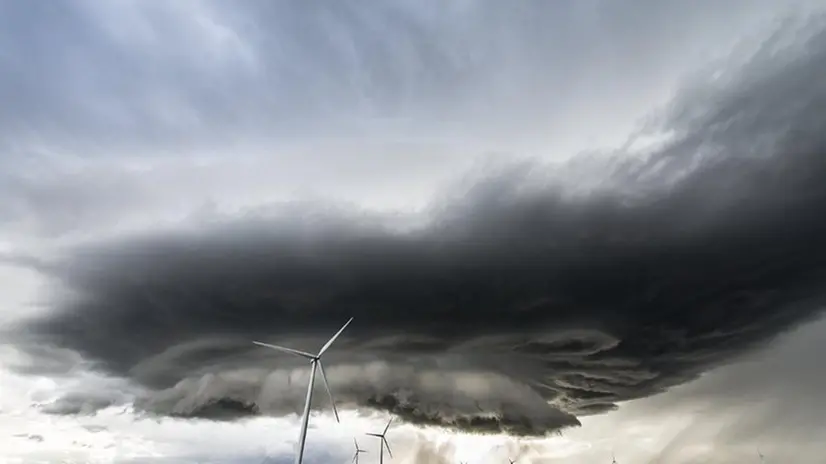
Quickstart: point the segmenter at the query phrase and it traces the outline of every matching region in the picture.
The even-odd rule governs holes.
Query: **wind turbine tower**
[[[352,321],[352,316],[332,338],[331,337],[316,355],[293,349],[255,341],[253,343],[260,346],[302,357],[310,361],[311,367],[309,382],[302,419],[296,459],[296,464],[302,464],[312,398],[315,380],[316,370],[320,371],[323,382],[328,394],[337,423],[340,422],[336,406],[324,370],[321,358],[324,354]]]

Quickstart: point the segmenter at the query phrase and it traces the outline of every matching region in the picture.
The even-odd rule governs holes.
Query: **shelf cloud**
[[[581,163],[554,167],[525,163],[491,171],[470,186],[440,198],[405,228],[396,225],[399,218],[322,204],[295,203],[258,216],[223,218],[201,228],[145,232],[77,245],[52,262],[16,255],[9,260],[36,268],[70,291],[50,312],[26,321],[8,336],[22,347],[52,347],[75,351],[99,371],[124,379],[136,387],[137,405],[148,413],[229,420],[256,414],[282,415],[300,411],[309,372],[304,362],[251,345],[254,339],[314,351],[350,316],[356,319],[325,359],[332,388],[342,407],[385,409],[410,422],[477,432],[540,435],[579,424],[578,417],[613,410],[620,401],[650,396],[687,381],[818,315],[826,290],[826,118],[822,110],[826,93],[826,32],[819,18],[792,45],[774,37],[738,68],[686,90],[666,110],[657,129],[672,136],[642,156],[605,155],[590,161],[603,174],[597,186],[573,191],[550,180],[574,175]],[[63,400],[108,405],[113,395],[79,390]],[[56,412],[76,413],[90,409],[64,404]]]

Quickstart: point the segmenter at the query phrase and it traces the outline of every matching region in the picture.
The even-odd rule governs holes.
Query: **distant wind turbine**
[[[757,451],[758,457],[759,455],[760,461],[761,463],[765,463],[765,459],[763,454],[761,453],[759,449]]]
[[[358,464],[359,460],[358,458],[360,453],[364,453],[367,451],[360,448],[355,438],[354,439],[355,451],[352,462],[356,464]]]
[[[612,451],[612,464],[617,464],[617,462],[614,454]]]
[[[391,458],[393,458],[392,453],[388,443],[386,439],[386,434],[391,424],[393,419],[391,418],[388,423],[384,430],[381,434],[369,433],[365,434],[374,437],[380,438],[380,464],[383,464],[383,453],[385,446]]]
[[[302,419],[296,460],[296,464],[302,464],[308,425],[310,411],[315,379],[316,369],[320,371],[323,382],[329,396],[336,420],[340,422],[336,406],[324,370],[321,360],[322,355],[328,350],[333,343],[353,320],[352,316],[341,328],[321,349],[318,354],[314,355],[301,351],[260,342],[253,341],[254,344],[268,348],[299,356],[309,360],[311,364],[311,369],[309,382]]]
[[[509,459],[510,464],[514,464],[517,462],[515,461],[510,458]]]

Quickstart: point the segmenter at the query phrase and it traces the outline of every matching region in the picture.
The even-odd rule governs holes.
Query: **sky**
[[[367,451],[360,462],[377,462],[378,443],[367,437],[394,419],[388,434],[395,462],[554,463],[688,463],[772,462],[820,463],[823,451],[826,376],[818,358],[826,346],[826,218],[826,118],[826,10],[816,0],[655,0],[551,2],[435,1],[336,2],[72,0],[33,2],[0,0],[0,448],[6,462],[291,463],[309,371],[304,361],[255,346],[253,339],[315,352],[347,319],[355,319],[323,360],[342,420],[336,423],[321,386],[317,387],[305,463],[350,462],[354,436]]]

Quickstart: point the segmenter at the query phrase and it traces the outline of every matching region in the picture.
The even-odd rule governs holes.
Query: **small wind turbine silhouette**
[[[355,451],[352,462],[356,464],[358,464],[359,460],[358,458],[360,453],[364,453],[367,451],[360,449],[360,448],[355,438],[354,439]]]
[[[302,351],[292,349],[255,341],[253,343],[260,346],[296,355],[304,358],[310,360],[311,365],[311,369],[309,382],[302,419],[296,460],[296,464],[302,464],[306,438],[313,391],[314,387],[316,370],[320,371],[323,382],[329,396],[336,420],[340,422],[336,406],[323,367],[321,360],[322,356],[352,321],[352,316],[341,328],[321,349],[316,356]]]
[[[612,451],[612,464],[617,464],[617,462],[614,454]]]
[[[517,462],[515,461],[510,458],[508,458],[508,459],[510,463],[510,464],[514,464]]]
[[[761,463],[765,463],[765,459],[763,454],[761,453],[759,449],[757,451],[758,457],[759,455],[760,461]]]
[[[383,464],[383,453],[385,446],[391,458],[393,457],[389,444],[386,439],[386,434],[391,424],[393,419],[391,418],[388,423],[384,430],[381,434],[369,433],[365,434],[374,437],[380,438],[380,464]]]

